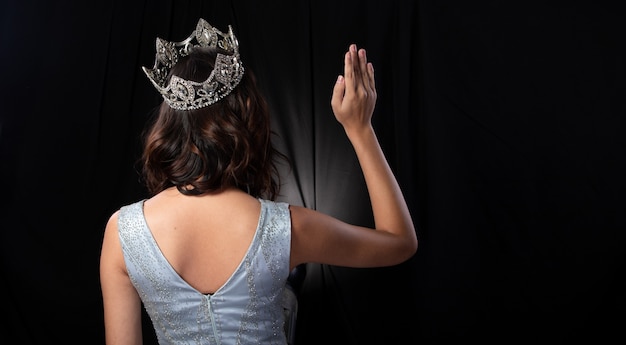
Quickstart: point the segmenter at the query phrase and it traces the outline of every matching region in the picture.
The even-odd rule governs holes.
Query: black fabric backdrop
[[[317,344],[567,344],[578,341],[601,343],[624,341],[625,289],[625,96],[624,13],[615,2],[568,1],[558,5],[540,1],[513,2],[444,0],[392,1],[26,1],[0,1],[0,58],[2,69],[0,124],[1,229],[0,294],[3,318],[0,334],[12,344],[104,343],[98,265],[101,237],[107,217],[120,206],[146,196],[134,165],[140,149],[139,134],[160,99],[139,68],[153,65],[155,37],[182,41],[202,16],[221,30],[231,23],[240,41],[243,61],[255,73],[271,105],[276,145],[293,160],[293,170],[283,169],[283,200],[311,207],[356,224],[371,225],[372,219],[363,179],[352,149],[332,115],[329,104],[332,84],[342,69],[342,56],[350,42],[366,48],[376,68],[379,99],[373,121],[382,145],[406,195],[418,232],[421,246],[414,258],[393,268],[355,269],[309,264],[300,286],[297,345]],[[150,328],[146,328],[146,343],[155,343]]]

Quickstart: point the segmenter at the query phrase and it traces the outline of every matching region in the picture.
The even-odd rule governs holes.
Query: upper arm
[[[320,263],[339,266],[352,267],[375,267],[395,265],[407,260],[414,253],[410,241],[386,231],[373,229],[349,224],[335,218],[313,210],[298,206],[290,206],[292,223],[292,252],[291,267],[304,263]]]
[[[138,345],[142,343],[141,317],[141,302],[138,295],[131,282],[126,270],[118,234],[117,219],[119,213],[115,213],[110,218],[106,226],[102,246],[100,261],[100,281],[103,299],[106,345],[131,344]]]

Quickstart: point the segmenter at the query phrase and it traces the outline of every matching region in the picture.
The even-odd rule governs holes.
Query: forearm
[[[411,216],[401,190],[378,141],[374,130],[371,125],[361,129],[346,132],[353,146],[362,169],[370,198],[376,229],[389,232],[402,237],[407,240],[415,242],[416,236]]]

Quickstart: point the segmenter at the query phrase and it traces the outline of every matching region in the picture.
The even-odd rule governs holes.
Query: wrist
[[[355,148],[366,146],[373,144],[377,144],[377,138],[375,132],[371,124],[366,126],[354,128],[345,128],[346,134],[349,140]]]

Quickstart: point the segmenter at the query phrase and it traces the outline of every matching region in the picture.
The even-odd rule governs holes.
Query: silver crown
[[[230,93],[238,84],[242,78],[245,69],[240,59],[238,42],[229,24],[229,33],[224,33],[213,27],[201,17],[195,29],[188,38],[180,42],[171,42],[157,38],[155,63],[152,69],[142,68],[145,73],[160,94],[171,108],[179,110],[189,110],[201,108],[215,103]],[[218,52],[213,70],[205,81],[201,82],[186,80],[177,76],[172,76],[166,85],[167,77],[172,67],[177,63],[180,58],[188,55],[193,47],[219,47],[231,55],[225,55]]]

